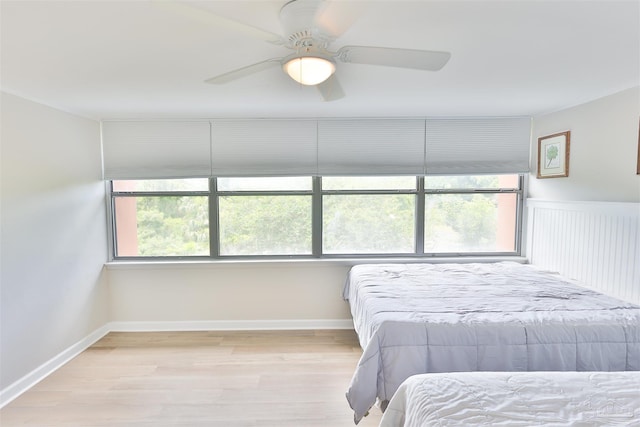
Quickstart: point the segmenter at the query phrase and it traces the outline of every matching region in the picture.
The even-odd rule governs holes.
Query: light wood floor
[[[256,426],[289,427],[353,427],[353,415],[344,395],[361,353],[354,331],[328,331],[208,332],[144,333],[111,333],[2,409],[0,413],[1,427],[18,426],[56,427],[61,426],[169,426],[252,427]],[[381,416],[379,409],[375,408],[358,426],[366,427],[377,426]]]

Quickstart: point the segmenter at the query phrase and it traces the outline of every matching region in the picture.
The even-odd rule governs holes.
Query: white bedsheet
[[[380,427],[476,426],[626,426],[640,426],[640,372],[524,372],[514,373],[492,372],[474,372],[470,373],[424,374],[411,377],[402,384],[390,402],[381,420]]]
[[[512,262],[479,264],[377,264],[353,266],[344,288],[344,297],[349,301],[356,331],[364,351],[347,392],[347,398],[354,412],[354,421],[358,423],[378,398],[383,404],[387,402],[404,380],[413,375],[432,372],[509,371],[640,371],[640,307],[598,293],[580,286],[555,274]]]

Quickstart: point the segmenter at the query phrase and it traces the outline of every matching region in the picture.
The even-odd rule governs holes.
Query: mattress
[[[381,420],[380,427],[476,426],[640,426],[640,372],[520,372],[516,373],[490,372],[473,372],[468,373],[426,374],[412,376],[403,383],[392,398]]]
[[[532,266],[509,262],[496,263],[444,264],[370,264],[354,266],[350,271],[344,289],[344,296],[349,302],[355,326],[363,351],[346,394],[357,424],[378,399],[384,408],[402,382],[412,375],[427,373],[489,371],[506,372],[537,371],[640,371],[640,307],[596,292],[558,275]]]

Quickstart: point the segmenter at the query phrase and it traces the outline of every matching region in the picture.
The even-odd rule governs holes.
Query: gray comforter
[[[599,426],[640,427],[640,372],[468,372],[456,373],[425,374],[413,376],[403,383],[392,398],[381,420],[380,427],[475,426],[506,426],[513,427],[552,426],[556,427]]]
[[[354,419],[357,424],[378,398],[385,406],[403,381],[412,375],[433,372],[490,371],[611,371],[640,370],[640,307],[589,290],[557,275],[528,265],[506,262],[481,264],[378,264],[354,266],[350,271],[344,290],[344,297],[349,301],[356,331],[364,351],[347,392],[347,399],[354,412]]]

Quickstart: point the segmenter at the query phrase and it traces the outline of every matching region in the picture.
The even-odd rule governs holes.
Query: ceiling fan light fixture
[[[311,86],[320,84],[329,78],[335,71],[335,65],[333,61],[319,56],[297,56],[284,61],[283,68],[287,74],[298,83]]]

